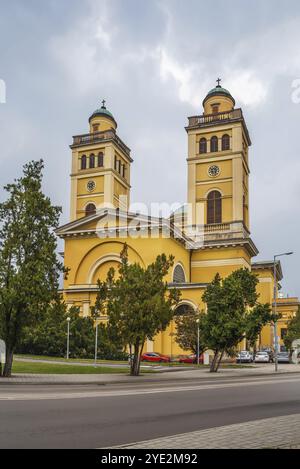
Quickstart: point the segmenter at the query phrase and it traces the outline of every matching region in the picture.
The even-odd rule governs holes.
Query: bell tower
[[[130,203],[130,167],[132,160],[129,149],[117,134],[117,123],[110,111],[108,111],[103,100],[101,107],[95,110],[89,119],[89,133],[73,136],[73,142],[70,146],[72,153],[71,190],[71,221],[95,213],[98,208],[117,208],[127,211]]]
[[[221,79],[217,79],[217,86],[210,90],[203,101],[203,114],[190,117],[186,129],[188,136],[188,199],[191,209],[192,225],[204,225],[204,239],[213,240],[224,236],[228,238],[235,237],[243,238],[249,236],[250,225],[249,218],[249,187],[248,180],[249,176],[248,149],[251,143],[241,108],[235,108],[235,101],[230,92],[220,85]]]

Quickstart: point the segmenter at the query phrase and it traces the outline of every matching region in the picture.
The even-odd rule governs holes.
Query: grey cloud
[[[276,252],[295,249],[296,255],[283,261],[285,274],[284,288],[287,293],[300,294],[297,266],[300,256],[298,236],[299,224],[299,150],[298,127],[300,107],[291,101],[291,82],[300,75],[299,38],[300,9],[298,1],[253,0],[249,3],[233,0],[212,2],[172,0],[157,1],[121,0],[54,0],[43,2],[36,0],[1,1],[0,34],[0,77],[7,83],[7,104],[0,104],[0,139],[1,143],[0,180],[1,187],[20,173],[22,164],[30,159],[43,157],[46,163],[45,188],[55,203],[63,206],[62,222],[68,221],[69,201],[70,144],[72,135],[87,131],[87,118],[104,96],[118,122],[120,135],[131,148],[134,161],[132,176],[132,200],[149,203],[153,201],[182,202],[186,201],[186,169],[187,141],[184,129],[187,116],[201,111],[202,95],[213,86],[218,75],[237,98],[237,105],[242,105],[253,142],[250,153],[251,171],[251,217],[253,237],[261,252],[260,258],[269,258]],[[153,175],[156,185],[154,191],[148,174]]]

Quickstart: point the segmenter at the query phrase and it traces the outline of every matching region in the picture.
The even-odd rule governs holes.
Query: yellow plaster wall
[[[77,191],[78,195],[84,195],[98,193],[103,193],[104,191],[104,176],[99,175],[97,176],[90,176],[82,178],[78,178],[77,187]],[[90,193],[87,189],[87,184],[89,180],[93,180],[96,184],[96,187],[94,191]]]
[[[118,269],[120,265],[121,264],[116,261],[107,261],[99,266],[95,271],[94,275],[92,277],[92,284],[96,284],[98,280],[102,280],[102,281],[106,279],[109,269],[113,268],[115,271],[115,276],[117,279],[118,275]]]
[[[121,196],[119,195],[123,195],[127,194],[128,190],[127,187],[120,183],[119,181],[115,180],[114,185],[114,195],[117,197]]]
[[[95,195],[97,194],[84,198],[78,198],[77,201],[77,218],[80,218],[85,216],[85,207],[86,207],[88,203],[93,203],[97,207],[102,207],[104,203],[104,199],[103,195]]]
[[[229,111],[233,109],[233,102],[231,98],[229,97],[224,96],[220,95],[221,96],[213,96],[207,99],[204,104],[204,114],[212,114],[212,106],[218,104],[219,106],[219,112],[224,112]]]
[[[109,118],[104,117],[106,116],[94,116],[90,121],[90,132],[93,133],[93,126],[94,124],[98,124],[99,126],[98,132],[109,130],[112,129],[116,129],[116,124]]]
[[[219,166],[220,170],[220,174],[217,178],[213,178],[208,175],[208,171],[210,167],[212,164],[212,162],[201,162],[197,163],[196,168],[196,182],[205,181],[210,181],[208,182],[217,181],[219,180],[217,179],[232,178],[232,163],[231,159],[229,160],[225,160],[215,161],[215,165],[216,164]]]
[[[200,250],[192,252],[191,264],[192,282],[210,282],[218,272],[223,277],[227,276],[235,270],[242,268],[249,268],[250,264],[250,257],[246,249],[240,248],[214,248],[210,249]]]
[[[98,238],[79,238],[74,243],[72,239],[66,239],[65,244],[65,265],[71,269],[68,279],[65,283],[65,288],[71,284],[87,284],[89,273],[92,266],[100,259],[108,255],[114,254],[119,255],[126,240],[129,248],[129,262],[138,262],[145,266],[153,262],[157,256],[163,253],[175,256],[175,262],[180,261],[184,268],[188,282],[189,280],[189,252],[181,245],[172,239],[165,239],[161,238],[157,239],[141,238],[134,239],[129,237],[125,239],[121,238],[106,239],[102,240]],[[167,277],[167,281],[172,281],[172,270]]]

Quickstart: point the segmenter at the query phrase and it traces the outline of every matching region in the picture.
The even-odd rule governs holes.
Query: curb
[[[148,383],[152,384],[159,383],[178,382],[178,381],[183,383],[188,380],[208,380],[210,375],[208,371],[208,375],[199,377],[187,378],[182,378],[178,380],[178,378],[172,377],[161,380],[162,379],[146,379],[142,376],[135,377],[131,377],[125,380],[100,381],[94,380],[88,381],[67,381],[69,380],[55,381],[51,380],[47,381],[40,381],[36,379],[25,378],[26,381],[21,381],[17,378],[7,378],[0,378],[0,385],[51,385],[97,385],[101,386],[117,384],[133,384],[134,382],[143,383]],[[249,375],[250,374],[232,375],[219,375],[213,379],[217,380],[229,378],[244,378],[261,377],[289,375],[299,374],[300,370],[298,371],[290,372],[286,371],[286,372],[257,373]],[[160,374],[164,372],[156,372]]]

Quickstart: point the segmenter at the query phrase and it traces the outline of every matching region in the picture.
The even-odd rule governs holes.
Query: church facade
[[[129,262],[137,262],[144,266],[151,264],[160,253],[175,256],[175,263],[166,280],[172,288],[177,288],[182,292],[177,314],[184,313],[187,309],[206,310],[201,298],[205,289],[217,272],[224,277],[242,266],[257,273],[259,279],[258,290],[261,302],[273,303],[274,279],[274,265],[272,261],[252,262],[259,251],[251,238],[249,210],[249,149],[251,142],[242,109],[235,106],[235,99],[219,84],[209,92],[203,101],[203,114],[189,117],[186,128],[188,148],[187,164],[188,170],[187,193],[187,203],[166,218],[141,215],[130,211],[131,165],[133,161],[130,150],[117,134],[117,122],[104,104],[89,117],[89,133],[74,136],[70,147],[72,151],[70,222],[57,230],[57,235],[64,239],[64,261],[70,272],[63,289],[67,306],[77,305],[84,316],[89,315],[96,296],[98,278],[104,280],[110,267],[118,268],[123,243],[128,243]],[[147,350],[172,355],[182,353],[175,341],[175,325],[172,321],[167,330],[159,333],[153,342],[146,343]],[[299,303],[297,298],[280,298],[279,311],[283,311],[282,319],[279,323],[279,339],[281,346],[288,320],[295,314]],[[274,339],[272,326],[266,326],[260,338],[260,347],[272,347]],[[276,275],[278,283],[282,278],[281,264],[276,262]],[[103,316],[99,319],[105,321],[107,317]]]

